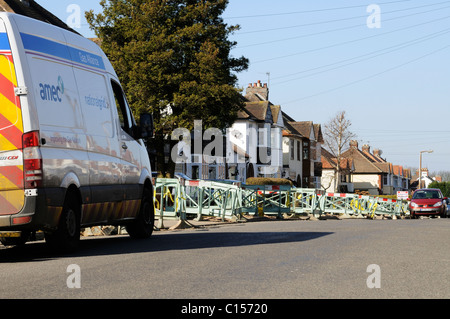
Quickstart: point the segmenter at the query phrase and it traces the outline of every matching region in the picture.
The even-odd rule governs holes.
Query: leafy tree
[[[444,196],[445,197],[449,197],[450,199],[450,182],[439,182],[435,181],[431,183],[430,183],[428,187],[431,188],[437,188],[441,190]]]
[[[137,116],[143,112],[153,113],[155,123],[155,139],[152,146],[157,150],[158,170],[164,174],[175,167],[164,162],[164,141],[174,128],[181,127],[192,130],[195,118],[201,120],[205,128],[212,127],[225,128],[231,125],[236,118],[237,112],[243,106],[240,91],[237,87],[237,73],[248,69],[248,61],[245,57],[235,58],[231,56],[231,51],[237,42],[230,41],[228,37],[240,27],[228,26],[221,17],[228,4],[228,0],[102,0],[100,3],[103,9],[102,13],[94,14],[92,10],[86,13],[87,21],[101,42],[101,46],[111,61],[123,85],[133,112]]]

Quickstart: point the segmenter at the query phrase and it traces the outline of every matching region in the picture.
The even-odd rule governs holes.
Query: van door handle
[[[128,147],[125,143],[123,144],[122,145],[122,149],[127,150],[128,148]]]

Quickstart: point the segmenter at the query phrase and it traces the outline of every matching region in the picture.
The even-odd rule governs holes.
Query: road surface
[[[150,240],[135,241],[126,236],[90,237],[82,240],[80,250],[71,254],[59,255],[49,252],[44,242],[29,243],[20,249],[12,248],[0,249],[0,298],[81,298],[220,299],[344,299],[450,298],[450,219],[396,220],[382,220],[348,219],[349,220],[252,222],[188,230],[155,232]]]

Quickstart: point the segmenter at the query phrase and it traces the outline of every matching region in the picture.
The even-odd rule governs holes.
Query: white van
[[[152,234],[154,221],[153,195],[150,163],[147,150],[142,139],[152,133],[151,115],[141,115],[141,125],[137,126],[130,110],[116,74],[106,56],[95,43],[72,32],[20,15],[0,12],[0,240],[6,245],[24,243],[31,233],[40,230],[44,232],[47,243],[57,247],[68,248],[75,247],[80,239],[80,228],[97,225],[126,225],[130,237],[148,237]]]

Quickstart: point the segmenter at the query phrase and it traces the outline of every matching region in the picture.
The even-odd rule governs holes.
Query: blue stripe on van
[[[21,33],[21,36],[24,47],[26,50],[30,50],[48,55],[54,56],[80,64],[105,70],[106,69],[103,61],[102,57],[91,53],[86,51],[81,50],[59,43],[46,39],[29,34]]]
[[[11,50],[8,38],[7,33],[0,33],[0,50],[4,51],[8,51]]]

